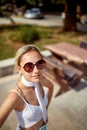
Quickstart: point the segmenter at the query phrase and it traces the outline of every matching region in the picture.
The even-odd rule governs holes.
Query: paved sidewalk
[[[47,16],[43,19],[26,19],[22,17],[18,17],[14,16],[11,17],[14,22],[13,24],[10,19],[4,18],[0,18],[0,25],[4,25],[2,26],[7,25],[8,25],[15,24],[13,25],[18,24],[22,24],[22,25],[26,24],[29,25],[27,24],[31,25],[35,25],[45,27],[63,27],[64,23],[63,25],[63,21],[61,17],[62,16],[56,15],[51,16],[53,15],[45,15]],[[83,32],[87,32],[87,24],[83,24],[77,23],[77,28],[78,30]]]
[[[80,84],[75,88],[61,95],[56,98],[53,97],[48,111],[49,121],[47,126],[47,130],[87,130],[87,82],[83,80],[82,80]],[[0,105],[5,98],[8,92],[13,86],[16,82],[17,78],[18,80],[18,75],[11,75],[0,79]],[[17,122],[16,115],[15,117],[14,111],[13,111],[1,129],[2,130],[15,130],[15,129]],[[55,89],[58,88],[58,85],[55,84]]]
[[[59,27],[63,26],[63,22],[62,19],[58,18],[60,17],[56,18],[56,19],[55,21],[53,17],[53,19],[51,18],[47,18],[47,17],[43,19],[28,19],[21,17],[12,16],[12,20],[14,21],[14,24],[23,24],[36,25],[46,27]],[[0,18],[0,25],[8,25],[13,24],[10,19],[2,18]]]

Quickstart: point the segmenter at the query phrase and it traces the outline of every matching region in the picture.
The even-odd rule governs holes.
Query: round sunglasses
[[[46,61],[42,59],[40,60],[34,64],[31,62],[26,63],[23,67],[21,66],[23,68],[24,68],[25,71],[29,73],[33,71],[35,65],[38,69],[44,69],[46,65]]]

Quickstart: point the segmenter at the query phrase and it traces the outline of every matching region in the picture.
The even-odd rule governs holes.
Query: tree
[[[77,21],[76,15],[77,1],[75,0],[66,0],[65,3],[65,15],[64,24],[64,28],[62,28],[66,31],[76,31],[77,29],[76,25]]]
[[[53,1],[60,4],[64,4],[65,6],[65,14],[64,25],[63,29],[66,31],[73,31],[71,30],[76,31],[77,29],[77,25],[76,27],[77,21],[77,16],[76,18],[77,14],[77,11],[76,13],[77,7],[77,3],[82,0],[55,0]],[[50,2],[52,2],[52,0],[51,1],[49,0],[43,0],[41,1],[45,4],[43,5],[50,5]]]

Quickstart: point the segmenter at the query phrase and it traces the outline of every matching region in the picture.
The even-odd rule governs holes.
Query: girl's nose
[[[33,71],[35,72],[38,72],[39,70],[37,66],[35,64],[34,69]]]

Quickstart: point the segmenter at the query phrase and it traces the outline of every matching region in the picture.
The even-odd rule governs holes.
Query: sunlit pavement
[[[28,19],[21,17],[12,16],[11,19],[1,18],[0,19],[0,24],[3,25],[17,24],[24,24],[35,25],[39,26],[52,27],[59,27],[63,25],[63,22],[59,16],[47,16],[49,15],[45,16],[45,18],[43,19]],[[14,22],[11,21],[12,19],[13,21]]]
[[[46,15],[44,19],[27,19],[23,17],[12,16],[11,19],[3,18],[0,17],[0,25],[4,26],[5,25],[15,25],[18,24],[16,25],[20,24],[25,25],[23,24],[35,25],[45,27],[63,27],[64,24],[62,19],[60,15]],[[87,24],[83,24],[77,23],[77,29],[80,31],[87,32]]]

